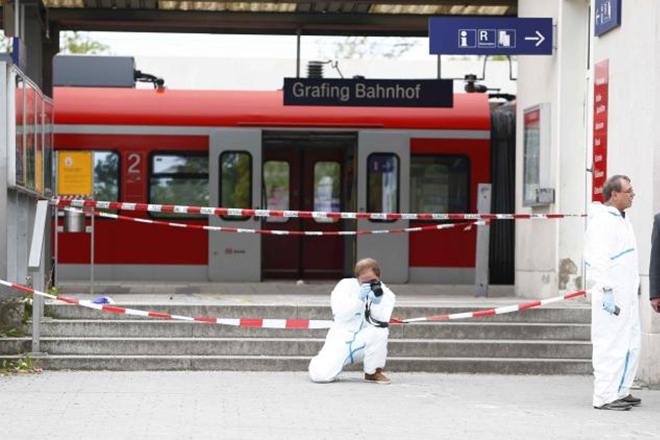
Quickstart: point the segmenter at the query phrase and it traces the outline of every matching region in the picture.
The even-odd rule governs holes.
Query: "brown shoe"
[[[386,384],[390,384],[391,382],[389,378],[382,373],[382,368],[377,368],[375,372],[376,373],[371,374],[365,373],[364,378],[364,380],[371,383]]]

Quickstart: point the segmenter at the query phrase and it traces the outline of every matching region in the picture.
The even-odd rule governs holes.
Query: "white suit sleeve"
[[[357,314],[363,313],[364,307],[364,302],[360,300],[358,296],[360,286],[356,279],[352,278],[347,278],[338,282],[331,294],[331,305],[333,316],[336,321],[347,321],[353,318]]]
[[[584,257],[587,264],[588,277],[593,283],[591,289],[599,290],[607,287],[612,288],[613,284],[610,275],[611,257],[613,250],[611,225],[602,214],[593,218],[588,225],[586,233]]]

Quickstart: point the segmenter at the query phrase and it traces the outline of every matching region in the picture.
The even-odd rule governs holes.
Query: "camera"
[[[372,291],[374,293],[375,297],[379,297],[383,295],[383,291],[380,280],[373,280],[369,281],[369,284]]]

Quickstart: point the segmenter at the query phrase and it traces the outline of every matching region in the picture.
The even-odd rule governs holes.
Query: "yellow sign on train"
[[[57,195],[75,195],[88,196],[93,195],[93,168],[92,163],[94,154],[90,151],[58,151],[57,180]]]

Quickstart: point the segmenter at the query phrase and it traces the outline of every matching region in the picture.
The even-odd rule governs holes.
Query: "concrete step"
[[[297,319],[332,319],[329,305],[234,305],[164,304],[123,303],[116,306],[188,316],[209,316],[225,318],[250,318],[254,317],[280,319],[286,318]],[[570,307],[546,307],[528,310],[521,312],[478,318],[481,322],[525,322],[568,323],[589,324],[591,318],[589,306],[585,305],[577,305]],[[54,303],[45,305],[45,316],[59,319],[126,319],[126,315],[103,312],[75,305],[59,303]],[[405,306],[397,306],[394,311],[393,316],[403,319],[451,313],[460,313],[484,309],[489,307],[473,308],[461,306],[451,307]]]
[[[47,337],[227,337],[324,338],[328,330],[324,329],[297,330],[236,327],[177,321],[149,320],[68,320],[55,319],[42,322],[42,336]],[[543,339],[588,341],[590,337],[590,324],[538,323],[508,323],[486,322],[479,320],[423,323],[404,325],[391,325],[390,330],[390,338],[474,339],[517,339],[538,340]],[[25,327],[26,334],[31,334],[31,324]]]
[[[230,356],[314,356],[323,346],[323,339],[311,338],[89,338],[41,338],[41,350],[52,355],[210,355]],[[482,357],[513,358],[520,357],[543,358],[564,358],[591,359],[591,344],[583,341],[560,341],[544,340],[538,341],[516,340],[462,340],[440,339],[391,339],[388,344],[388,355],[396,357]],[[2,354],[12,354],[30,350],[31,338],[8,338],[2,346]]]
[[[70,356],[50,355],[45,357],[33,357],[34,364],[48,369],[57,370],[219,370],[246,371],[306,371],[310,358],[306,356],[152,356],[148,355],[132,356],[85,355]],[[590,374],[592,370],[591,361],[583,359],[541,358],[485,358],[433,357],[388,357],[386,370],[396,384],[396,372],[476,373],[519,374]],[[0,356],[0,360],[16,360],[20,356]],[[347,370],[359,370],[359,365],[348,366]]]
[[[102,312],[68,304],[54,303],[46,305],[46,318],[42,324],[41,349],[50,354],[40,360],[45,368],[60,369],[170,370],[175,369],[297,371],[306,369],[310,358],[320,350],[327,330],[293,330],[232,327],[180,321],[148,319]],[[398,371],[461,372],[514,374],[586,374],[591,373],[590,310],[587,304],[563,304],[516,313],[468,320],[431,322],[391,326],[387,370]],[[312,319],[332,319],[328,304],[226,304],[170,303],[158,299],[151,303],[124,303],[119,306],[189,316],[242,317]],[[446,306],[437,302],[433,305],[402,305],[395,308],[394,316],[403,318],[466,312],[480,309],[463,304]],[[31,339],[26,338],[4,338],[0,340],[0,359],[16,359],[19,353],[31,351]],[[32,330],[28,323],[26,331]]]

